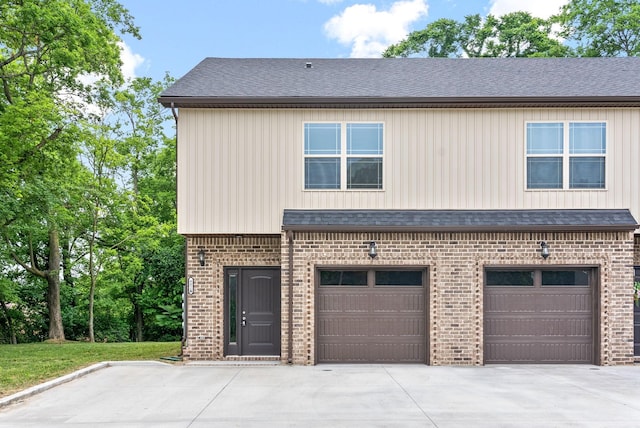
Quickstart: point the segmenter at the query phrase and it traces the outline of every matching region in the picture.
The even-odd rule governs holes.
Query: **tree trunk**
[[[95,285],[95,280],[96,279],[92,278],[91,282],[89,298],[89,340],[91,343],[95,342],[94,327],[94,307]]]
[[[49,257],[48,264],[49,268],[46,272],[45,277],[48,285],[47,296],[47,303],[49,315],[49,326],[48,339],[61,340],[65,340],[64,332],[61,313],[60,294],[60,268],[61,262],[59,237],[57,228],[52,228],[49,232]]]
[[[133,302],[134,304],[135,337],[135,342],[143,342],[144,340],[143,336],[144,326],[143,310],[139,302],[142,295],[143,288],[143,284],[138,284],[136,287],[136,297]],[[139,168],[138,166],[140,162],[139,154],[136,153],[135,160],[132,164],[131,171],[132,188],[134,200],[137,203],[139,193],[139,189],[138,185],[139,181]],[[136,281],[137,279],[137,278],[133,280]]]
[[[92,236],[89,246],[89,261],[90,281],[89,304],[89,327],[89,340],[91,343],[95,342],[94,327],[94,304],[96,281],[96,275],[94,267],[94,253],[93,255],[94,247],[94,240]]]
[[[2,309],[4,316],[6,320],[9,332],[10,338],[10,344],[17,344],[17,338],[13,326],[10,314],[9,315],[8,309],[5,302],[4,301],[0,301],[0,306]]]
[[[135,331],[135,342],[143,342],[144,340],[143,334],[144,328],[144,324],[143,313],[142,308],[137,299],[135,299],[134,302]],[[141,296],[143,287],[139,284],[136,288],[137,295]]]

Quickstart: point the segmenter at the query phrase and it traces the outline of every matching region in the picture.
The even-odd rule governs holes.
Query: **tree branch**
[[[47,144],[54,140],[60,135],[63,130],[63,127],[58,127],[48,136],[40,141],[36,146],[24,153],[24,155],[18,160],[17,164],[22,164],[33,155],[40,150]]]
[[[10,91],[8,82],[7,80],[3,78],[3,88],[4,94],[9,104],[13,104],[13,101],[12,96]]]
[[[34,266],[30,266],[25,263],[13,250],[14,246],[6,233],[3,233],[3,237],[5,241],[8,245],[10,254],[14,261],[20,265],[24,269],[30,273],[38,277],[42,278],[46,278],[46,273],[38,269]],[[30,256],[33,263],[33,254],[32,249],[30,244]]]

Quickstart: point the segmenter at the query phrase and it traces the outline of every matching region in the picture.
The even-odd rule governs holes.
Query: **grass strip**
[[[164,357],[170,357],[177,356],[180,352],[180,342],[99,343],[70,342],[60,343],[39,343],[12,345],[0,345],[0,397],[7,396],[19,391],[102,361],[158,360]]]

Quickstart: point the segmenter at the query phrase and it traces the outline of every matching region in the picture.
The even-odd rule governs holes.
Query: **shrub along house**
[[[627,364],[633,362],[633,267],[640,264],[640,236],[636,219],[640,218],[640,58],[486,59],[234,59],[207,58],[162,94],[159,102],[173,110],[178,124],[178,231],[187,238],[185,358],[195,360],[265,359],[302,364],[330,362],[410,362],[437,365],[476,365],[492,363],[554,363]]]

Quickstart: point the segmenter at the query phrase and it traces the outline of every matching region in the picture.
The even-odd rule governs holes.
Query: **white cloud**
[[[351,57],[379,57],[388,46],[401,40],[407,36],[410,24],[427,14],[428,8],[425,0],[408,0],[394,2],[388,11],[378,11],[374,4],[358,4],[348,7],[339,15],[333,17],[325,24],[324,28],[328,37],[336,39],[342,44],[352,46]]]
[[[141,55],[133,53],[128,45],[123,42],[118,42],[121,49],[121,62],[122,60],[121,71],[126,83],[136,77],[136,68],[143,64],[145,60]],[[64,98],[82,105],[85,113],[99,115],[103,114],[100,108],[96,105],[86,103],[78,97],[74,95],[62,97]],[[83,74],[78,77],[79,82],[85,85],[94,85],[103,76],[93,73],[89,74]]]
[[[569,2],[566,0],[537,0],[533,1],[529,0],[491,0],[490,12],[489,13],[495,16],[501,16],[505,14],[517,11],[524,11],[529,12],[533,17],[548,18],[552,15],[557,14],[562,6]]]
[[[119,43],[121,50],[121,58],[122,64],[121,69],[123,76],[126,80],[132,79],[136,77],[136,68],[143,64],[145,60],[141,55],[132,52],[129,46],[123,42]]]
[[[128,45],[123,42],[119,42],[118,44],[121,50],[121,72],[126,82],[136,77],[136,69],[146,61],[141,55],[133,53]],[[92,73],[90,74],[86,74],[79,76],[80,82],[86,85],[90,85],[99,80],[101,76]]]

